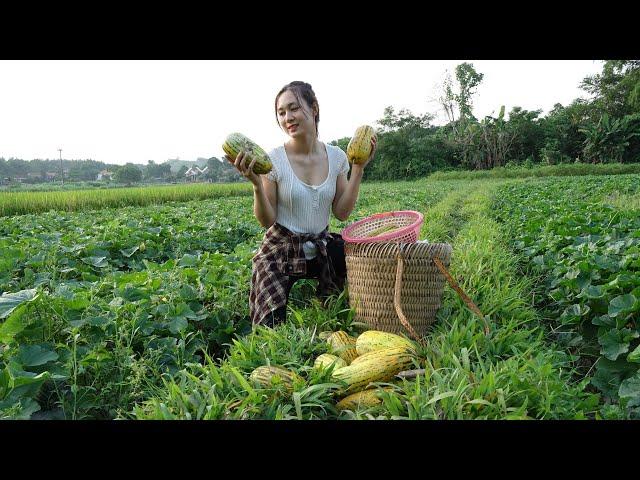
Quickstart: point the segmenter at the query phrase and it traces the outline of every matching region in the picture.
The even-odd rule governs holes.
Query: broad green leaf
[[[600,315],[602,316],[594,317],[592,320],[592,324],[600,326],[612,327],[616,328],[616,321],[607,315]]]
[[[6,293],[0,296],[0,319],[7,318],[17,307],[26,302],[33,301],[37,296],[37,289],[28,289],[13,293]]]
[[[103,268],[108,266],[108,263],[105,256],[92,256],[88,257],[83,257],[81,260],[85,263],[93,266],[97,268]]]
[[[184,330],[188,327],[188,321],[184,316],[179,316],[171,319],[168,324],[168,328],[172,333],[176,334]]]
[[[600,269],[614,271],[618,271],[618,265],[611,257],[607,256],[595,255],[595,263]]]
[[[197,265],[198,259],[198,257],[194,255],[189,254],[185,254],[178,262],[178,266],[188,267]]]
[[[178,291],[181,298],[181,299],[186,301],[195,300],[198,298],[198,294],[195,288],[190,285],[186,284],[182,285]]]
[[[621,384],[618,392],[621,399],[625,401],[628,408],[629,407],[640,406],[640,373],[636,373],[636,375],[626,379]]]
[[[618,296],[611,300],[609,304],[609,308],[608,315],[614,317],[620,314],[626,314],[632,312],[637,301],[636,297],[630,294],[627,294]]]
[[[640,285],[640,279],[638,276],[627,273],[622,273],[617,275],[615,279],[611,281],[608,285],[612,287],[617,286],[622,288],[626,288],[633,285]]]
[[[629,363],[623,357],[616,361],[610,361],[605,357],[601,357],[597,363],[594,376],[591,378],[590,383],[603,392],[606,396],[613,397],[617,397],[620,385],[623,379],[633,373],[638,369],[637,364]]]
[[[629,344],[621,341],[620,335],[616,333],[616,328],[608,331],[597,339],[602,347],[601,352],[605,357],[611,360],[616,360],[618,356],[628,351]]]
[[[11,420],[27,420],[31,419],[33,414],[39,411],[41,407],[33,398],[28,398],[12,399],[14,398],[4,401],[0,401],[0,410],[11,408],[20,405],[19,410],[15,414],[11,416]],[[5,417],[0,416],[0,420]]]
[[[598,286],[590,285],[582,291],[583,295],[587,298],[593,299],[598,298],[602,298],[605,294],[605,290],[602,286]]]
[[[627,357],[627,361],[636,363],[640,363],[640,345],[638,345],[633,351],[629,353]]]
[[[20,350],[18,355],[18,359],[22,365],[27,367],[32,366],[39,366],[58,359],[58,354],[48,348],[44,348],[40,345],[21,345]]]
[[[590,311],[590,307],[587,305],[577,304],[573,304],[566,308],[562,314],[561,313],[560,319],[563,324],[572,324],[579,323],[582,316],[586,315]]]
[[[139,250],[140,246],[138,245],[135,246],[128,249],[120,250],[120,253],[124,254],[122,255],[128,258],[132,256],[135,252]]]
[[[24,330],[29,323],[30,317],[26,315],[27,307],[26,305],[21,305],[13,311],[9,317],[0,326],[0,343],[4,343],[9,344],[15,336]]]

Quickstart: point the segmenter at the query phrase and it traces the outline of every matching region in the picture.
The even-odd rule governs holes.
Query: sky
[[[358,126],[365,124],[376,126],[386,107],[391,106],[397,111],[407,109],[415,115],[434,114],[436,126],[447,120],[436,100],[447,71],[453,76],[456,65],[468,61],[484,76],[473,98],[473,113],[478,118],[497,113],[503,104],[507,113],[516,105],[528,110],[541,109],[544,116],[558,103],[567,105],[576,98],[590,98],[579,86],[585,76],[602,72],[603,61],[591,60],[307,60],[302,61],[286,60],[174,60],[0,60],[0,157],[25,159],[91,159],[113,164],[163,162],[169,159],[195,160],[199,157],[223,157],[222,144],[227,134],[238,131],[243,133],[268,151],[286,141],[287,137],[277,125],[274,110],[275,96],[282,86],[294,80],[302,80],[312,85],[320,105],[319,139],[325,142],[352,136]]]

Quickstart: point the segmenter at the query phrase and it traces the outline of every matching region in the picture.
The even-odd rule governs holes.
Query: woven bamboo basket
[[[394,333],[404,333],[416,337],[423,337],[436,318],[436,314],[441,305],[442,295],[446,279],[433,262],[433,258],[437,256],[444,266],[449,267],[452,250],[451,244],[443,243],[409,243],[385,242],[383,243],[346,243],[345,248],[348,288],[350,303],[355,309],[355,320],[363,323],[374,329]]]

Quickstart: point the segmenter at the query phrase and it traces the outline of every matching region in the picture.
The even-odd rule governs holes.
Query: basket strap
[[[486,318],[475,304],[464,292],[458,285],[453,278],[441,261],[435,255],[432,260],[440,272],[444,275],[447,280],[449,284],[458,294],[463,301],[470,309],[473,312],[477,315],[483,320],[484,326],[485,335],[489,335],[490,331]]]
[[[400,251],[398,251],[397,260],[397,266],[394,293],[394,306],[401,323],[418,342],[422,344],[422,340],[408,321],[402,310],[400,302],[402,285],[402,278],[404,267],[404,259]]]

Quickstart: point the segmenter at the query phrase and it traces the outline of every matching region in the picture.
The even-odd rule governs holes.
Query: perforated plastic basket
[[[424,218],[420,212],[408,210],[402,210],[375,214],[371,216],[355,222],[349,225],[342,230],[341,235],[345,242],[350,243],[400,242],[407,243],[412,243],[417,241]],[[395,228],[389,231],[384,231],[385,228]]]

